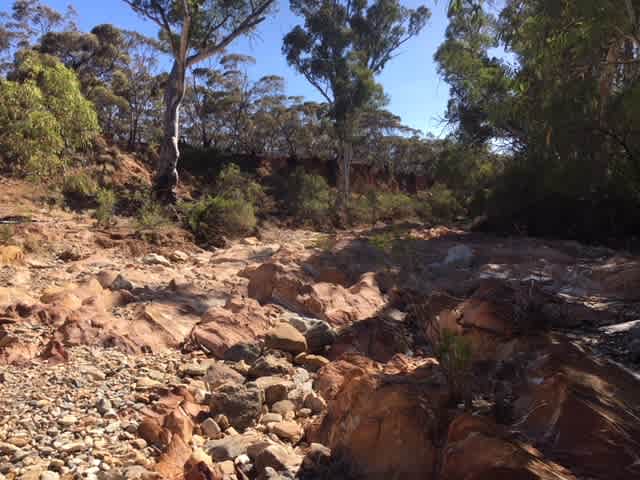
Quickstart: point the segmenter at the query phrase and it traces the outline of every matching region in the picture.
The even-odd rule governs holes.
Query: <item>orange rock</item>
[[[487,420],[470,414],[463,414],[455,419],[450,426],[445,447],[443,451],[442,465],[439,477],[449,480],[482,480],[486,479],[517,480],[574,480],[575,478],[571,473],[555,463],[545,460],[540,452],[530,446],[510,439],[506,433]]]

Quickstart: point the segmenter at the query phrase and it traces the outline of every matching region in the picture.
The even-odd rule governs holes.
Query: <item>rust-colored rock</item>
[[[444,449],[441,469],[439,477],[451,480],[574,480],[575,478],[571,473],[557,464],[544,459],[543,455],[533,447],[510,438],[506,433],[486,419],[465,414],[456,418],[449,427],[446,445]]]
[[[247,342],[253,342],[271,327],[270,316],[272,308],[268,306],[262,307],[253,299],[231,299],[225,307],[214,307],[208,310],[203,317],[201,322],[194,327],[189,336],[190,342],[204,348],[218,358],[222,358],[227,349],[238,343]]]
[[[407,364],[400,369],[394,368],[387,371],[369,367],[361,368],[368,363],[366,359],[349,369],[343,367],[344,376],[337,392],[328,402],[328,411],[320,428],[315,432],[307,432],[310,441],[319,441],[347,460],[357,472],[370,479],[385,479],[395,476],[406,479],[421,479],[430,477],[437,463],[438,449],[433,442],[439,428],[438,419],[443,418],[442,411],[448,395],[436,366],[430,362],[419,365]]]

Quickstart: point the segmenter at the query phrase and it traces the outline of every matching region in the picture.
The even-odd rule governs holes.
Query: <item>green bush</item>
[[[465,337],[454,333],[446,329],[441,331],[438,342],[436,346],[436,356],[446,375],[449,386],[452,399],[457,402],[463,399],[467,404],[471,401],[470,394],[470,376],[472,357],[472,350],[470,341]]]
[[[4,224],[0,226],[0,245],[7,245],[11,244],[15,232],[13,226]]]
[[[271,202],[261,185],[254,180],[251,176],[241,171],[238,165],[231,163],[222,169],[217,178],[215,183],[214,196],[230,200],[241,200],[252,205],[255,211],[266,211]]]
[[[377,202],[379,219],[383,221],[389,221],[406,220],[415,216],[414,200],[409,196],[403,193],[385,192],[379,192]]]
[[[365,194],[352,197],[350,204],[350,217],[352,222],[356,224],[363,224],[361,223],[373,224],[379,221],[388,222],[402,221],[415,218],[417,214],[416,210],[417,206],[415,199],[405,193],[369,190]]]
[[[139,209],[137,216],[137,221],[139,229],[145,229],[152,230],[171,223],[169,217],[163,206],[153,199],[151,198],[147,198],[143,200],[140,210]]]
[[[83,97],[78,80],[74,72],[63,65],[53,57],[32,52],[21,54],[19,66],[13,77],[17,81],[12,81],[0,79],[0,146],[4,160],[13,172],[38,178],[57,173],[68,163],[68,153],[88,147],[99,132],[98,120],[93,104]]]
[[[181,206],[186,215],[187,225],[194,234],[198,242],[207,245],[219,246],[224,243],[224,237],[237,237],[251,233],[257,224],[253,205],[244,199],[236,198],[225,198],[218,196],[209,196],[197,202]]]
[[[95,217],[99,225],[108,225],[113,217],[117,200],[115,193],[109,189],[99,189],[97,196],[97,200],[98,206],[95,213]]]
[[[73,174],[68,175],[63,178],[62,191],[66,201],[71,207],[86,207],[94,204],[99,190],[98,183],[85,172],[80,171]]]
[[[293,172],[289,178],[289,193],[287,201],[288,203],[287,207],[288,211],[302,223],[310,223],[318,225],[326,224],[333,205],[333,195],[324,177],[319,175],[306,173],[301,166]]]
[[[421,196],[421,204],[426,203],[418,208],[421,218],[423,218],[429,215],[436,221],[452,221],[458,216],[464,214],[464,209],[457,199],[452,190],[441,184],[434,184],[425,195]]]

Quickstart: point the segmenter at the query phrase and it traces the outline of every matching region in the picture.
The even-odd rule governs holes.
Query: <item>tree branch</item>
[[[203,61],[219,52],[223,50],[238,37],[253,28],[267,18],[262,15],[275,0],[267,0],[256,10],[252,12],[249,16],[224,38],[220,42],[215,44],[196,53],[187,59],[186,66],[188,67]]]
[[[131,0],[121,0],[128,5],[136,12],[142,16],[152,21],[167,33],[172,50],[175,56],[179,53],[178,47],[175,42],[173,31],[162,9],[155,10],[160,17],[153,15],[148,11],[139,7]]]

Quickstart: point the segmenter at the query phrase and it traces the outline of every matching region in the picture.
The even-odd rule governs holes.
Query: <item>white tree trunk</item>
[[[160,150],[160,156],[155,186],[156,194],[159,200],[175,203],[177,199],[176,190],[178,183],[178,176],[177,167],[179,156],[179,110],[185,94],[185,65],[175,61],[169,77],[164,95],[165,109],[163,120],[163,138]]]

